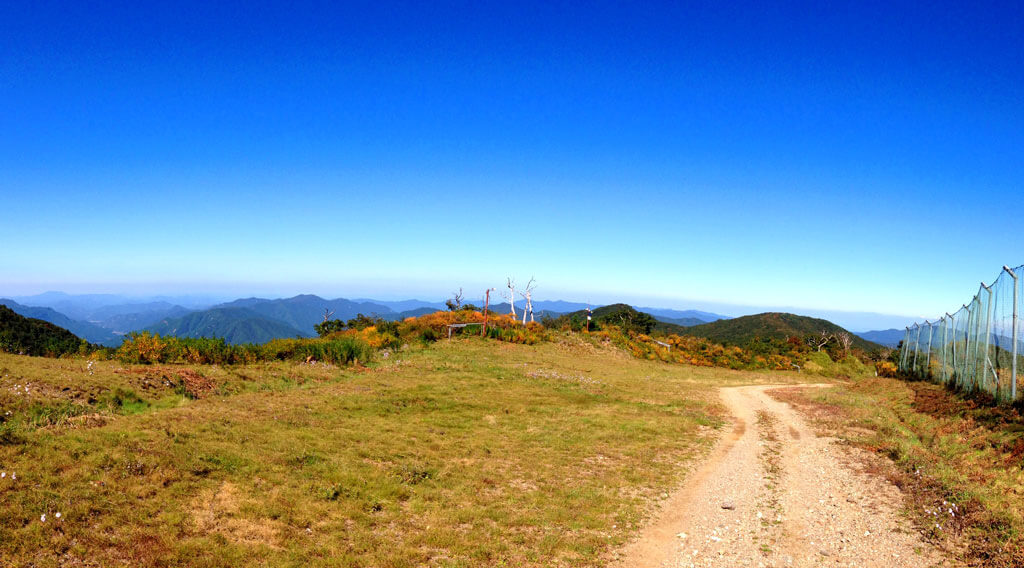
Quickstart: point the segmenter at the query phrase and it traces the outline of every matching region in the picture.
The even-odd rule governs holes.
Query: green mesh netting
[[[991,394],[999,401],[1016,401],[1020,396],[1018,370],[1024,370],[1020,360],[1024,353],[1020,321],[1021,289],[1020,279],[1024,277],[1024,265],[1011,270],[1004,270],[991,286],[982,285],[970,302],[952,314],[948,313],[934,321],[926,321],[907,328],[900,352],[900,367],[903,372],[925,379],[949,384],[966,391],[982,391]]]

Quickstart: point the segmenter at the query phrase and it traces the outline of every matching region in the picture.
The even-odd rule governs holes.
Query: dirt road
[[[853,471],[842,458],[834,440],[816,437],[799,414],[786,404],[773,399],[764,392],[775,387],[753,386],[721,389],[721,398],[735,419],[733,429],[719,443],[708,460],[691,475],[684,487],[668,498],[660,516],[620,555],[620,567],[855,566],[859,568],[903,566],[911,567],[944,565],[941,555],[921,539],[899,514],[900,491],[881,479]]]

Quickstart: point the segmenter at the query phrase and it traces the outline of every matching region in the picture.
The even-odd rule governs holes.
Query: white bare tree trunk
[[[514,304],[515,296],[515,283],[511,278],[507,278],[507,285],[509,292],[507,297],[509,301],[511,309],[511,314],[515,320],[516,316],[517,317]]]

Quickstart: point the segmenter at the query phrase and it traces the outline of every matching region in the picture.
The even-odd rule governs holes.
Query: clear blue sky
[[[441,296],[454,288],[502,284],[507,273],[540,280],[539,297],[609,302],[618,299],[685,309],[697,300],[933,316],[960,305],[1004,264],[1024,264],[1020,215],[1024,157],[1024,4],[934,5],[852,2],[718,7],[694,5],[519,3],[177,3],[145,8],[138,2],[94,6],[25,1],[0,8],[0,296],[59,289],[75,292],[207,292],[393,297]]]

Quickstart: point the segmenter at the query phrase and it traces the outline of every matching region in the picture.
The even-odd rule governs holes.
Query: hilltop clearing
[[[47,566],[59,563],[234,566],[242,564],[372,566],[432,565],[599,566],[637,530],[651,505],[680,482],[688,467],[709,448],[724,414],[711,385],[790,382],[799,377],[793,373],[739,372],[638,360],[611,346],[568,338],[531,346],[472,339],[447,341],[390,355],[372,368],[344,369],[328,365],[275,362],[233,366],[141,365],[0,355],[0,405],[6,413],[0,455],[0,537],[9,563]]]

